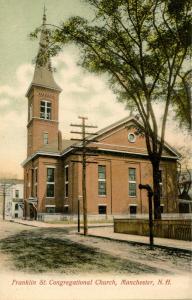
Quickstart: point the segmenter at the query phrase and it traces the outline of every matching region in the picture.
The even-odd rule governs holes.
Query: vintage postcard
[[[191,231],[192,209],[191,94],[190,90],[191,70],[190,52],[191,34],[191,12],[190,1],[160,0],[70,0],[0,0],[0,214],[0,300],[77,300],[178,299],[183,300],[192,298],[191,285],[191,258],[192,250]]]

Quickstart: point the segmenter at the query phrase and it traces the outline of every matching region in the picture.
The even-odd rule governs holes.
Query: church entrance
[[[30,219],[32,220],[36,220],[37,218],[37,210],[35,206],[33,206],[35,205],[30,203]]]

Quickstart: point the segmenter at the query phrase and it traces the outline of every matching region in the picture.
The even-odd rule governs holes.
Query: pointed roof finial
[[[43,25],[45,25],[46,21],[46,8],[44,3],[43,19]]]
[[[43,22],[41,28],[41,33],[39,46],[39,50],[37,56],[39,55],[40,59],[42,56],[42,65],[38,65],[38,63],[36,63],[33,79],[31,84],[27,93],[27,96],[32,86],[40,86],[56,90],[60,92],[61,92],[61,88],[57,85],[54,79],[53,74],[51,67],[51,63],[50,58],[49,56],[44,63],[43,61],[43,56],[44,54],[47,50],[48,43],[48,39],[46,27],[46,9],[44,4],[43,18]]]

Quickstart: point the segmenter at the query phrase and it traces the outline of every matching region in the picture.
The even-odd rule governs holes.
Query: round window
[[[129,133],[128,136],[128,141],[132,143],[136,141],[136,137],[134,133]]]

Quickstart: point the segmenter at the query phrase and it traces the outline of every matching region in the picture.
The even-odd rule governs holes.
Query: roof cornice
[[[62,91],[62,90],[59,86],[58,88],[49,86],[47,85],[39,84],[31,82],[31,83],[25,95],[27,97],[28,97],[30,90],[31,92],[32,87],[38,87],[48,89],[55,91],[58,91],[56,92],[61,93]]]
[[[74,150],[74,148],[70,146],[69,147],[64,150],[64,151],[60,153],[56,152],[52,152],[38,151],[36,152],[25,160],[21,165],[24,167],[27,163],[38,156],[47,156],[62,157],[68,154]],[[138,120],[133,117],[127,117],[103,129],[98,131],[97,134],[98,132],[97,138],[102,135],[105,134],[115,128],[132,121],[133,122],[137,123],[139,126],[143,127],[143,126]],[[149,153],[138,153],[140,152],[134,153],[135,152],[117,150],[101,148],[101,147],[96,150],[96,151],[101,152],[101,151],[113,153],[122,154],[126,154],[132,156],[137,155],[135,156],[142,157],[147,157]],[[178,160],[181,158],[181,155],[173,148],[167,143],[165,141],[164,146],[172,152],[175,156],[169,155],[162,155],[161,159],[165,159]],[[90,139],[90,144],[93,140],[94,143],[94,138],[95,137],[91,136],[87,138]],[[80,145],[80,143],[76,143],[75,145]]]
[[[36,152],[30,156],[25,160],[21,163],[22,168],[23,167],[29,162],[38,156],[46,156],[57,157],[61,157],[61,154],[56,152],[48,152],[42,151],[38,151]]]

